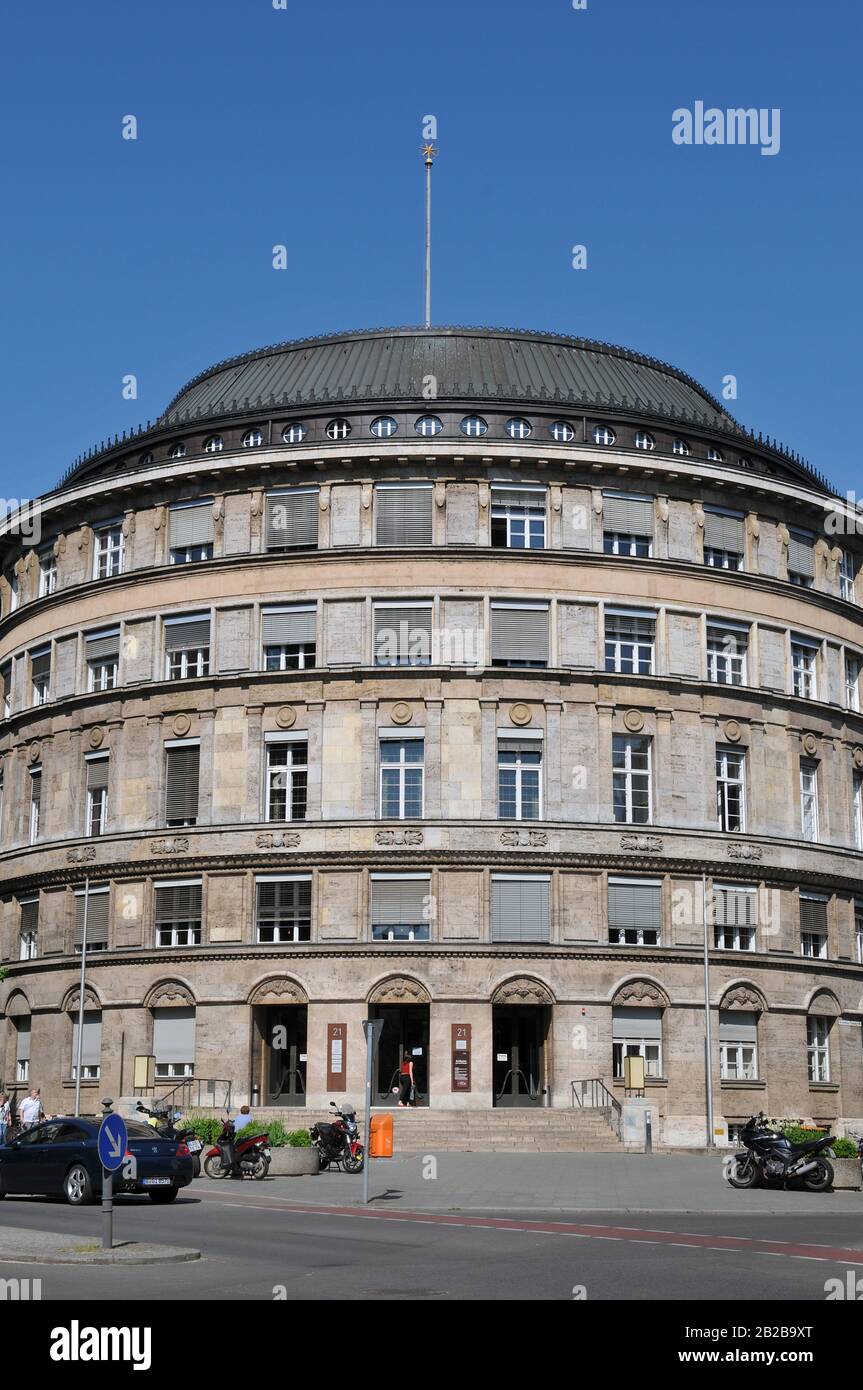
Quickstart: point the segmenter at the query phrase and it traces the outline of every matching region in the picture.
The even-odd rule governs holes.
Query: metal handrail
[[[611,1111],[613,1126],[618,1136],[621,1136],[622,1108],[621,1104],[605,1084],[601,1078],[571,1080],[572,1107],[608,1109]]]
[[[510,1068],[505,1075],[501,1087],[496,1095],[496,1100],[500,1101],[500,1097],[504,1094],[507,1082],[511,1076],[520,1076],[524,1082],[526,1093],[533,1101],[539,1098],[539,1087],[532,1087],[529,1079],[521,1068],[514,1070]]]
[[[230,1108],[232,1092],[232,1080],[223,1078],[183,1078],[154,1103],[160,1107],[169,1103],[183,1109],[204,1107],[213,1109]],[[219,1105],[216,1099],[216,1092],[219,1087],[225,1088],[223,1105]],[[202,1087],[206,1089],[206,1098],[202,1101]],[[193,1087],[196,1097],[193,1102]]]

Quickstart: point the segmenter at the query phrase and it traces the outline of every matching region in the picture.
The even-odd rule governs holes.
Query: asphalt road
[[[260,1300],[454,1300],[572,1300],[575,1294],[590,1300],[825,1300],[825,1280],[853,1272],[863,1281],[863,1222],[825,1206],[820,1212],[765,1214],[637,1214],[592,1211],[579,1215],[506,1210],[499,1213],[410,1212],[400,1204],[379,1203],[371,1214],[337,1207],[299,1210],[269,1183],[217,1184],[199,1180],[171,1208],[157,1209],[145,1199],[119,1198],[116,1203],[115,1237],[198,1247],[205,1257],[191,1264],[128,1268],[0,1265],[0,1277],[41,1278],[43,1300]],[[74,1210],[52,1200],[7,1197],[0,1206],[0,1259],[4,1228],[17,1226],[99,1238],[99,1207]]]

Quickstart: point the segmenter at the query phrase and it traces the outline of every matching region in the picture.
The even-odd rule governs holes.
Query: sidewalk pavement
[[[751,1214],[847,1215],[861,1218],[848,1231],[863,1238],[863,1192],[848,1190],[816,1195],[797,1189],[734,1190],[723,1178],[724,1155],[688,1156],[589,1153],[433,1153],[370,1161],[369,1192],[375,1206],[432,1211],[597,1212],[742,1215]],[[333,1171],[305,1177],[280,1177],[244,1186],[244,1197],[255,1194],[301,1204],[341,1206],[362,1203],[362,1177]]]
[[[4,1226],[0,1246],[0,1263],[26,1264],[119,1265],[145,1265],[184,1262],[200,1259],[200,1250],[145,1242],[117,1242],[112,1250],[103,1250],[99,1237]]]

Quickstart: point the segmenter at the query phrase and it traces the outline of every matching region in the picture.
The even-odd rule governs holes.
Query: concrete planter
[[[290,1176],[311,1175],[319,1172],[319,1158],[317,1149],[313,1147],[297,1147],[285,1146],[272,1149],[272,1158],[269,1171],[271,1176]]]
[[[861,1190],[861,1164],[859,1158],[836,1158],[830,1160],[835,1176],[833,1185],[835,1190]]]

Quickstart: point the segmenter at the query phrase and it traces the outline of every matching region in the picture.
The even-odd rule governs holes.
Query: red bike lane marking
[[[275,1198],[265,1206],[250,1202],[235,1202],[214,1192],[201,1200],[211,1200],[241,1209],[252,1205],[262,1210],[310,1215],[348,1217],[361,1219],[546,1234],[634,1243],[705,1249],[735,1253],[751,1253],[821,1261],[863,1265],[863,1250],[817,1244],[787,1242],[743,1237],[674,1232],[637,1227],[490,1217],[404,1210],[390,1211],[292,1203]]]

